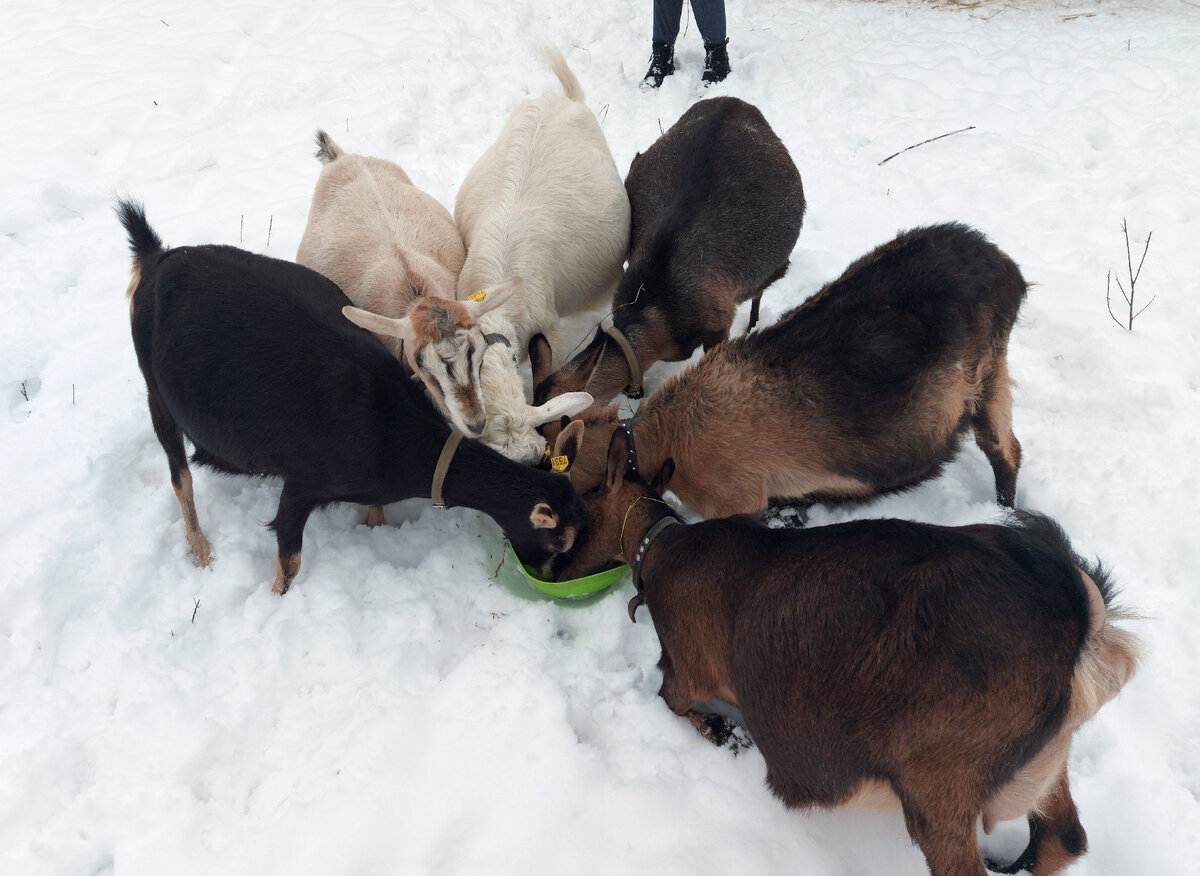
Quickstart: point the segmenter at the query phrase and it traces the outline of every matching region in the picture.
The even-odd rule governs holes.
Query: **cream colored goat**
[[[630,238],[630,208],[624,186],[596,118],[584,103],[582,87],[560,52],[546,48],[544,57],[562,86],[563,94],[551,93],[518,103],[498,138],[469,171],[455,202],[455,220],[468,252],[458,283],[459,299],[506,278],[520,278],[522,289],[481,320],[486,333],[503,335],[509,344],[491,344],[485,354],[481,375],[488,414],[483,440],[514,459],[534,461],[546,445],[525,412],[527,401],[518,365],[526,356],[529,342],[537,333],[546,336],[556,357],[562,357],[558,318],[609,303],[620,277]]]

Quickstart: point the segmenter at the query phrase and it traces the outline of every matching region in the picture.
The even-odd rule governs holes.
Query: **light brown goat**
[[[816,501],[857,500],[908,487],[937,474],[969,428],[993,467],[998,501],[1012,507],[1021,448],[1011,429],[1011,389],[1006,364],[1007,341],[1027,286],[1014,262],[976,231],[951,223],[907,232],[851,265],[842,276],[770,327],[717,345],[686,371],[673,377],[643,403],[630,424],[640,471],[658,490],[668,489],[706,518],[764,511],[772,499]],[[604,449],[619,420],[616,407],[584,412],[587,438],[571,471],[572,483],[583,493],[604,476]],[[544,353],[535,357],[538,374],[547,373]]]
[[[324,165],[313,195],[307,225],[297,253],[297,262],[332,279],[356,306],[345,314],[355,323],[373,332],[399,358],[403,355],[449,420],[469,438],[482,435],[486,414],[478,372],[487,343],[477,321],[484,313],[503,304],[519,284],[505,283],[489,288],[480,301],[456,301],[456,285],[467,254],[451,214],[435,198],[416,188],[401,167],[387,160],[344,152],[324,131],[316,132],[317,156]]]

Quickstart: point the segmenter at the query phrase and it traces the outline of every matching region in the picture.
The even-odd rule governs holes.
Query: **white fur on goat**
[[[503,334],[511,346],[493,344],[485,355],[482,376],[488,420],[482,441],[516,459],[536,458],[546,443],[534,432],[536,415],[528,405],[518,367],[534,334],[544,334],[561,365],[559,318],[610,302],[629,246],[630,208],[624,186],[595,116],[584,103],[581,85],[558,50],[545,49],[545,59],[563,87],[563,94],[549,93],[518,104],[498,138],[469,171],[455,202],[455,219],[468,253],[457,285],[460,299],[504,278],[518,277],[524,282],[521,291],[482,320],[485,332]]]

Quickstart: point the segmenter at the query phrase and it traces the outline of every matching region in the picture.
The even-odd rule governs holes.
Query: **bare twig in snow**
[[[976,127],[972,125],[964,128],[942,134],[914,144],[891,155],[879,162],[877,166],[881,166],[899,155],[923,145],[957,134],[972,130]]]
[[[194,625],[197,612],[200,604],[200,600],[198,598],[194,598],[194,609],[193,614],[190,622]]]
[[[273,226],[273,214],[269,218],[268,234],[267,237],[266,245],[269,249],[270,243],[270,239]]]
[[[1112,270],[1109,270],[1106,285],[1106,303],[1110,316],[1120,327],[1132,332],[1132,325],[1135,318],[1147,309],[1157,296],[1153,296],[1140,308],[1135,310],[1136,283],[1140,275],[1153,233],[1148,234],[1139,264],[1135,272],[1132,266],[1131,248],[1126,219],[1122,220],[1122,228],[1125,239],[1127,255],[1127,268],[1129,279],[1129,289],[1127,293],[1118,276],[1116,283],[1127,305],[1126,323],[1124,323],[1113,313],[1111,296]]]

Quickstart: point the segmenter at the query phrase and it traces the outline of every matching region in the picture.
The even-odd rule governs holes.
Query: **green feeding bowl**
[[[543,581],[530,572],[519,559],[509,542],[505,548],[516,563],[525,579],[536,589],[553,597],[567,599],[581,598],[593,595],[618,583],[628,573],[628,566],[623,564],[585,577],[559,582]]]

